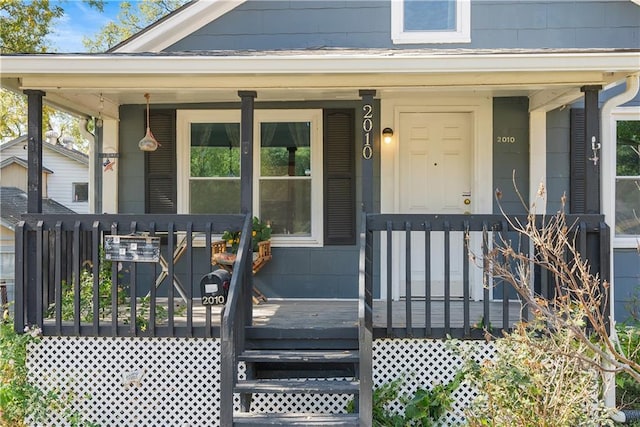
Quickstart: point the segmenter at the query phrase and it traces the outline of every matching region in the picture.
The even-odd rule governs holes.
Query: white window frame
[[[470,29],[471,13],[470,0],[456,0],[456,31],[404,31],[404,0],[391,0],[391,24],[392,40],[394,44],[411,44],[434,43],[471,43]]]
[[[89,183],[87,182],[82,182],[78,181],[80,182],[73,182],[72,185],[72,193],[71,200],[72,198],[72,203],[87,203],[89,200]],[[86,185],[87,189],[87,199],[85,200],[76,200],[75,195],[76,197],[76,187],[80,185]]]
[[[613,247],[621,249],[630,248],[637,248],[640,240],[640,235],[631,235],[617,236],[615,233],[616,215],[615,202],[616,195],[617,159],[617,153],[616,149],[617,141],[617,121],[623,121],[640,120],[640,107],[620,107],[613,110],[610,119],[611,122],[609,139],[610,143],[602,144],[606,147],[603,151],[603,161],[608,158],[609,160],[608,168],[602,169],[608,169],[609,173],[603,175],[602,179],[610,185],[603,185],[603,199],[606,205],[605,214],[608,210],[610,221]]]
[[[254,110],[254,183],[253,188],[254,216],[260,217],[259,205],[261,122],[285,122],[306,121],[311,123],[311,168],[312,172],[311,189],[311,236],[275,235],[271,238],[272,246],[281,247],[321,247],[323,243],[323,168],[322,109],[280,109],[276,110]],[[240,110],[177,110],[177,117],[177,210],[179,214],[189,214],[190,147],[192,123],[207,123],[216,122],[231,123],[235,122],[240,123]]]

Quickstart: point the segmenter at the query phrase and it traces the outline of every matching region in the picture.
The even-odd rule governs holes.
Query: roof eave
[[[637,50],[620,51],[551,53],[453,54],[449,55],[435,54],[399,54],[384,56],[373,54],[342,54],[252,55],[230,56],[186,55],[155,55],[147,56],[131,55],[117,56],[117,62],[112,55],[19,55],[2,57],[3,77],[22,77],[32,75],[107,75],[111,76],[126,75],[143,75],[170,76],[233,74],[238,75],[273,74],[317,74],[393,73],[397,74],[420,73],[460,73],[532,71],[536,72],[559,71],[596,71],[611,72],[628,71],[635,72],[640,70]]]

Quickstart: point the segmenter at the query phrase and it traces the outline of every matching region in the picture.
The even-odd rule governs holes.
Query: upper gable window
[[[391,0],[392,22],[392,39],[395,44],[426,43],[465,43],[470,42],[470,0]]]

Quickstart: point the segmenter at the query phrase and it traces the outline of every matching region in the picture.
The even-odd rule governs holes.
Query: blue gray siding
[[[618,249],[614,251],[614,274],[615,296],[615,317],[618,322],[628,320],[629,316],[629,305],[634,304],[636,310],[640,309],[640,254],[637,250],[631,249]]]
[[[475,0],[471,2],[471,43],[457,44],[425,44],[393,45],[391,38],[391,0],[345,1],[302,0],[298,1],[253,1],[245,3],[168,48],[167,51],[206,50],[248,50],[299,49],[326,47],[357,48],[463,48],[484,49],[507,48],[638,48],[640,44],[640,7],[628,0],[612,1],[539,1]]]
[[[505,211],[511,213],[526,213],[526,208],[521,202],[517,194],[517,190],[525,201],[529,199],[529,126],[528,97],[510,97],[508,98],[494,98],[493,105],[493,189],[500,189],[502,195],[500,203]],[[502,142],[497,139],[514,137],[514,142]],[[499,213],[498,202],[494,197],[494,213]],[[513,177],[515,172],[515,188]]]

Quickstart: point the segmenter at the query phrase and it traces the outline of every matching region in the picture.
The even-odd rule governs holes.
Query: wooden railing
[[[244,215],[30,215],[24,217],[15,230],[16,242],[16,285],[15,326],[20,332],[26,324],[40,326],[46,335],[91,336],[163,336],[206,337],[219,336],[218,322],[211,322],[214,311],[211,306],[193,305],[200,297],[200,276],[210,271],[211,246],[212,236],[218,236],[226,230],[238,230],[248,222]],[[148,236],[161,243],[158,262],[109,261],[104,254],[105,236]],[[233,274],[232,281],[247,280],[246,276]],[[241,264],[246,251],[237,258]]]
[[[501,215],[429,215],[407,214],[367,214],[366,219],[366,238],[360,251],[366,255],[364,278],[365,289],[361,291],[361,304],[368,308],[375,281],[380,283],[380,294],[386,298],[384,310],[376,318],[382,317],[383,327],[377,319],[373,337],[409,337],[440,338],[449,337],[481,339],[488,328],[494,335],[500,335],[502,330],[510,330],[516,321],[528,318],[528,310],[508,283],[492,277],[491,267],[485,257],[492,246],[501,241],[510,241],[516,249],[526,254],[534,250],[527,237],[517,233],[512,225],[519,221],[522,225],[527,223],[527,216],[505,218]],[[609,229],[601,215],[566,215],[565,220],[571,228],[580,256],[588,258],[593,273],[599,273],[601,279],[608,280],[610,259],[609,246]],[[553,279],[548,272],[534,265],[531,285],[535,292],[543,296],[550,296],[554,292]],[[374,262],[374,247],[380,248],[379,262]],[[536,226],[541,226],[546,218],[542,216],[535,218]]]
[[[247,216],[242,228],[237,260],[234,266],[234,272],[230,285],[228,297],[222,317],[221,332],[221,370],[220,421],[221,425],[233,425],[233,391],[237,376],[237,356],[244,350],[245,340],[245,327],[252,325],[252,280],[253,276],[252,269],[252,232],[252,218]]]
[[[363,213],[361,222],[359,264],[359,287],[358,320],[359,360],[359,388],[358,411],[360,415],[361,425],[372,425],[373,399],[373,301],[372,275],[366,273],[372,271],[373,255],[373,245],[372,232],[367,230],[366,214]]]

